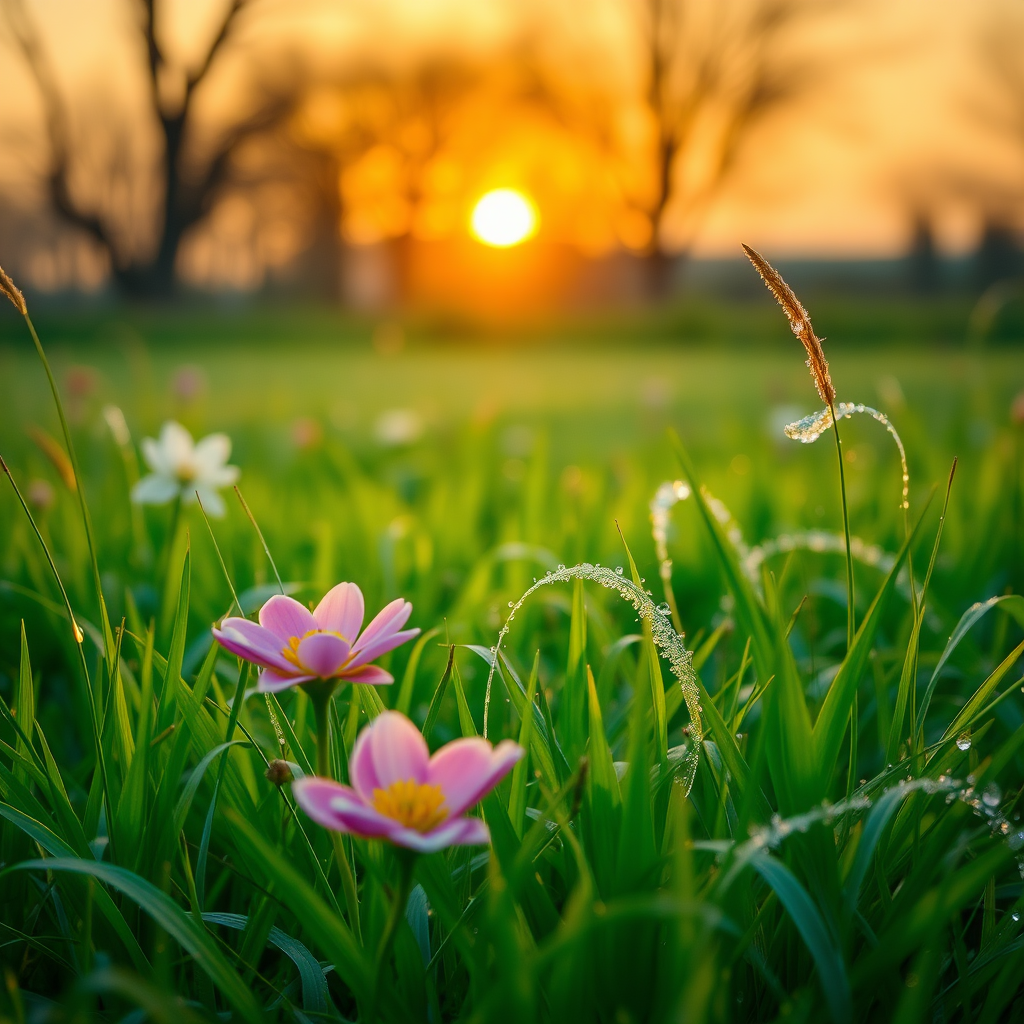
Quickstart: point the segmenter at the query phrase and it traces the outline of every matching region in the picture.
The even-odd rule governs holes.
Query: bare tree
[[[736,165],[754,128],[769,114],[791,100],[819,77],[821,62],[794,45],[796,29],[838,5],[838,0],[637,0],[645,86],[643,103],[654,131],[646,183],[631,190],[633,204],[649,219],[651,234],[646,254],[653,297],[662,298],[669,292],[676,257],[689,249],[704,214]]]
[[[176,261],[183,238],[203,218],[229,177],[233,156],[246,141],[280,123],[292,106],[291,90],[276,88],[250,98],[249,108],[241,117],[215,132],[204,131],[197,113],[197,96],[232,46],[242,16],[255,5],[254,0],[231,0],[198,62],[186,69],[166,53],[156,28],[160,17],[157,0],[130,0],[138,18],[139,42],[144,46],[148,105],[159,136],[160,149],[153,187],[157,195],[152,211],[156,222],[140,247],[138,225],[126,224],[122,205],[103,201],[103,186],[93,181],[91,190],[81,186],[82,139],[90,133],[73,131],[69,104],[59,86],[40,33],[21,0],[2,0],[12,34],[42,99],[49,153],[45,184],[52,207],[66,222],[85,233],[109,255],[112,272],[121,289],[133,295],[163,295],[173,291]]]

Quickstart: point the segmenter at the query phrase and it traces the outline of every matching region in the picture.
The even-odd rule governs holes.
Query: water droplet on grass
[[[957,737],[956,744],[957,748],[961,751],[965,751],[969,750],[972,744],[971,734],[965,730]]]

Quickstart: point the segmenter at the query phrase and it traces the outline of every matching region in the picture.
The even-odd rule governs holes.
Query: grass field
[[[1010,413],[1024,380],[1020,350],[841,343],[829,349],[839,399],[880,407],[898,428],[909,455],[912,586],[876,565],[855,565],[857,638],[848,652],[844,553],[776,553],[751,577],[741,567],[743,547],[806,531],[843,532],[833,435],[806,446],[786,439],[782,426],[820,407],[795,341],[725,345],[637,341],[416,344],[385,356],[357,325],[312,324],[221,332],[151,319],[82,332],[55,316],[41,330],[68,413],[93,525],[103,597],[113,630],[106,640],[77,499],[59,473],[63,440],[45,376],[22,323],[5,311],[0,342],[0,451],[29,502],[86,637],[80,657],[40,543],[8,485],[0,495],[0,958],[6,977],[0,1016],[13,1021],[195,1018],[526,1021],[1013,1020],[1019,1012],[1024,933],[1017,805],[1024,778],[1024,705],[1019,676],[1024,604],[1024,427]],[[695,723],[650,635],[665,615],[621,601],[613,588],[569,582],[542,587],[516,615],[494,677],[487,736],[524,740],[529,762],[482,803],[493,845],[423,855],[392,949],[387,932],[402,862],[384,844],[361,839],[336,844],[262,774],[278,756],[309,770],[317,758],[312,707],[301,687],[231,705],[256,676],[211,643],[210,626],[232,608],[232,591],[198,508],[181,511],[129,504],[138,443],[172,417],[199,436],[227,431],[242,490],[289,592],[314,603],[340,579],[360,584],[370,614],[395,597],[408,598],[424,638],[382,658],[396,685],[339,689],[330,746],[338,778],[358,730],[384,706],[404,709],[437,745],[482,730],[490,651],[513,603],[544,573],[585,561],[630,571],[630,553],[656,605],[664,600],[648,506],[661,482],[692,477],[733,513],[726,526],[703,497],[676,505],[669,532],[673,597],[700,682],[701,722]],[[880,425],[861,415],[841,423],[852,534],[896,556],[906,538],[897,448]],[[279,588],[257,534],[229,489],[227,518],[209,521],[229,579],[249,615]],[[959,460],[923,612],[916,616],[954,455]],[[344,900],[339,849],[355,867],[359,912]],[[102,409],[122,408],[133,439],[119,448]]]

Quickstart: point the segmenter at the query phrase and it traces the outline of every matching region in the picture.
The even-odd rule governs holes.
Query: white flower
[[[162,426],[159,441],[145,437],[142,442],[143,457],[152,472],[137,482],[131,493],[132,501],[139,504],[164,504],[180,496],[184,503],[195,503],[197,491],[205,510],[216,518],[225,515],[225,505],[217,490],[235,483],[241,473],[238,467],[227,464],[231,449],[231,440],[225,433],[210,434],[196,444],[188,430],[177,422],[169,421]]]
[[[379,443],[390,448],[414,443],[423,434],[423,424],[421,418],[414,410],[406,409],[392,409],[384,412],[379,416],[375,424],[374,431]]]

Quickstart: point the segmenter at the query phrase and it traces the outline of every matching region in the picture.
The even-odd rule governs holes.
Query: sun
[[[474,207],[471,217],[471,231],[478,240],[492,247],[507,248],[524,242],[535,233],[537,226],[537,215],[533,203],[521,192],[508,188],[489,191],[479,199]]]

